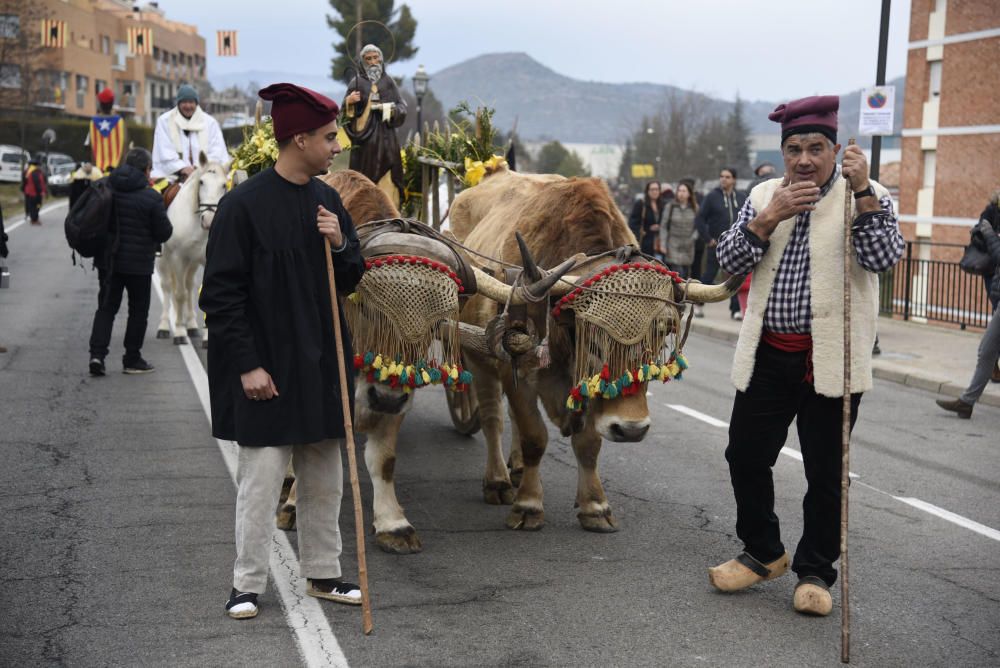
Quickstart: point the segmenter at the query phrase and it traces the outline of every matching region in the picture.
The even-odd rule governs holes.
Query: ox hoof
[[[156,338],[165,340],[170,338],[170,331],[165,329],[159,329],[156,334]]]
[[[173,343],[176,345],[184,345],[188,344],[188,338],[185,336],[175,336],[173,339]]]
[[[518,468],[509,469],[509,474],[512,486],[516,488],[520,487],[522,480],[524,471],[523,466]]]
[[[285,531],[290,531],[296,529],[296,506],[284,504],[276,515],[276,525],[278,529]]]
[[[595,513],[578,513],[577,517],[583,529],[588,531],[600,533],[613,533],[618,531],[618,522],[609,508],[605,510]]]
[[[376,544],[382,551],[393,554],[412,554],[422,552],[422,545],[416,530],[411,526],[406,526],[390,531],[376,533]]]
[[[508,529],[513,529],[516,531],[537,531],[545,525],[545,511],[537,508],[525,508],[521,506],[514,506],[507,515],[507,519],[505,523]]]
[[[201,338],[202,334],[200,328],[187,328],[187,335],[191,338]]]
[[[506,481],[483,481],[483,494],[485,503],[491,505],[509,505],[513,503],[515,495],[515,490],[511,483]]]

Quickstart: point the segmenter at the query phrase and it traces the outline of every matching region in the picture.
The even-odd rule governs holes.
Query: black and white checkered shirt
[[[779,264],[764,316],[763,328],[778,333],[811,334],[810,267],[809,238],[810,212],[806,211],[796,217],[795,226]],[[859,214],[853,223],[851,236],[858,263],[867,271],[879,273],[892,267],[903,255],[904,241],[899,231],[897,218],[889,196],[879,199],[881,211]],[[768,246],[746,227],[758,215],[748,197],[732,227],[721,235],[716,251],[720,266],[727,272],[740,275],[750,273],[761,260]],[[841,173],[839,164],[833,175],[821,189],[820,198],[826,196]]]

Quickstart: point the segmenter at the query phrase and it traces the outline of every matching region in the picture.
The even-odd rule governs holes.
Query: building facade
[[[905,98],[900,183],[900,217],[906,238],[945,243],[968,244],[970,227],[976,223],[991,194],[1000,187],[1000,4],[995,0],[912,0]],[[953,260],[961,256],[961,249],[924,248],[928,258]]]
[[[203,84],[206,78],[205,39],[199,35],[195,26],[168,20],[154,1],[138,8],[129,0],[0,0],[0,108],[12,109],[24,106],[77,116],[91,116],[97,112],[96,94],[108,86],[115,92],[117,111],[146,124],[153,124],[158,115],[174,106],[174,94],[181,83]],[[128,40],[128,28],[149,28],[152,36],[152,53],[148,55],[130,55]],[[42,20],[62,22],[61,44],[50,46],[42,45]]]

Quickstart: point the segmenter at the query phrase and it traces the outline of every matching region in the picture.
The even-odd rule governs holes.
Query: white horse
[[[197,293],[194,277],[199,267],[204,266],[208,233],[218,204],[226,190],[227,172],[224,165],[209,161],[203,151],[199,156],[199,165],[189,176],[168,208],[167,214],[173,227],[173,235],[164,245],[157,266],[163,292],[163,307],[156,338],[166,339],[172,336],[175,344],[186,344],[189,337],[201,337],[201,328],[195,313]],[[173,328],[170,322],[171,307],[174,314]],[[207,334],[202,346],[207,344]]]

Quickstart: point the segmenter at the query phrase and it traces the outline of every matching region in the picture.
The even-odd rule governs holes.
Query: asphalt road
[[[539,533],[512,532],[502,526],[507,508],[483,505],[479,488],[485,452],[480,436],[463,438],[451,430],[441,391],[422,389],[404,427],[396,473],[400,500],[426,547],[419,555],[391,556],[366,543],[376,632],[362,636],[358,608],[319,604],[343,655],[351,665],[839,666],[840,588],[834,590],[835,614],[822,619],[800,617],[791,610],[793,575],[730,596],[709,587],[705,568],[736,555],[735,514],[723,452],[733,391],[727,377],[733,347],[715,340],[692,338],[686,351],[693,366],[683,381],[653,388],[654,429],[640,444],[605,444],[599,468],[621,530],[608,536],[583,532],[574,516],[575,462],[568,442],[553,431],[543,470],[547,526]],[[303,659],[273,584],[261,599],[262,615],[250,622],[234,622],[222,614],[231,576],[234,487],[181,354],[170,342],[148,339],[143,353],[158,369],[150,376],[124,376],[119,363],[124,317],[117,322],[107,378],[87,376],[87,341],[96,298],[96,276],[70,264],[57,210],[43,215],[43,227],[22,226],[11,234],[13,288],[0,292],[0,342],[10,348],[0,364],[0,665],[136,666],[302,665]],[[1000,665],[1000,409],[978,405],[972,421],[961,421],[935,409],[933,394],[878,380],[864,400],[852,443],[851,554],[852,664],[864,666]],[[775,468],[777,508],[790,549],[801,531],[802,463],[783,455]],[[356,571],[349,495],[342,516],[345,573]],[[369,520],[371,487],[362,471],[362,491]],[[159,314],[155,296],[150,330]]]

